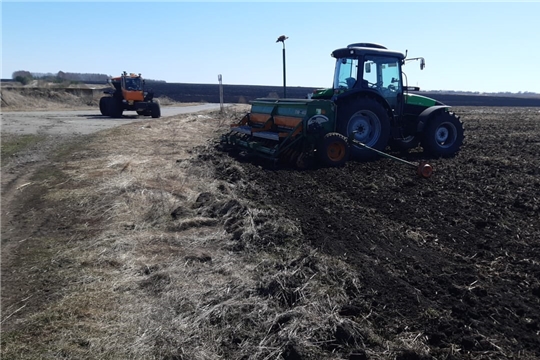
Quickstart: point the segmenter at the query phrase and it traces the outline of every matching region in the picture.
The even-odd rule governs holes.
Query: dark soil
[[[461,116],[466,128],[466,140],[461,152],[453,159],[428,159],[436,171],[429,180],[416,177],[415,169],[387,159],[366,163],[348,162],[344,168],[321,168],[302,171],[284,168],[276,170],[248,162],[238,161],[244,175],[232,174],[223,161],[231,161],[225,153],[215,157],[217,176],[229,181],[248,183],[250,189],[245,195],[250,200],[279,209],[284,217],[296,219],[301,226],[305,242],[322,251],[345,260],[357,272],[360,283],[350,289],[350,302],[340,310],[340,314],[354,320],[368,317],[382,338],[391,340],[403,332],[418,332],[429,346],[429,353],[436,358],[492,358],[493,354],[505,357],[540,358],[540,108],[481,108],[464,107],[453,109]],[[420,359],[420,353],[402,353],[400,358]],[[423,156],[419,150],[407,155],[411,161]],[[291,349],[289,358],[303,358]],[[348,349],[352,355],[356,348]]]

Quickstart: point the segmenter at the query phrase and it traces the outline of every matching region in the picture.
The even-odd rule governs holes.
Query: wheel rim
[[[454,124],[450,123],[451,122],[447,122],[441,124],[436,130],[434,135],[437,145],[443,148],[447,148],[453,145],[457,138],[457,130]]]
[[[347,129],[349,134],[354,133],[354,139],[368,146],[374,146],[380,138],[382,130],[381,121],[375,113],[367,110],[362,110],[357,112],[350,118]]]
[[[327,148],[327,155],[330,160],[334,162],[340,161],[344,158],[345,154],[345,147],[342,143],[336,142],[332,142]]]

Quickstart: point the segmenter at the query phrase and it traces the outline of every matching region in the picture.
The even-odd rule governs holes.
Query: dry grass
[[[10,275],[12,281],[35,284],[2,308],[2,357],[16,359],[52,358],[103,359],[205,359],[228,358],[263,359],[304,357],[309,358],[341,358],[340,349],[353,347],[366,350],[371,359],[393,358],[402,349],[425,351],[423,334],[403,332],[395,339],[382,339],[370,322],[371,306],[358,300],[359,310],[354,317],[341,314],[342,306],[368,289],[341,260],[324,256],[303,244],[299,223],[283,218],[271,208],[262,208],[242,197],[242,187],[214,177],[214,162],[226,160],[206,156],[213,143],[208,140],[223,132],[229,120],[246,111],[245,107],[223,114],[191,115],[133,124],[102,132],[57,161],[56,166],[63,176],[40,183],[39,197],[48,211],[46,252],[36,245],[46,237],[35,232],[18,271]],[[29,184],[25,204],[35,201]],[[22,304],[28,304],[26,310],[10,317]],[[231,171],[242,172],[241,167],[230,162]]]
[[[84,109],[97,108],[99,99],[94,98],[90,95],[87,97],[83,97],[73,94],[65,92],[64,89],[50,88],[44,88],[39,91],[35,91],[31,89],[27,90],[19,90],[1,89],[1,103],[2,111],[26,111],[39,110]]]
[[[88,90],[86,92],[78,94],[67,92],[63,84],[58,86],[45,86],[37,88],[20,88],[16,89],[4,88],[0,88],[1,107],[2,111],[6,112],[15,111],[27,111],[70,110],[99,110],[99,100],[103,95],[99,89],[107,86],[97,86],[93,93]],[[186,106],[198,104],[199,103],[179,103],[168,97],[158,95],[157,98],[162,106]]]

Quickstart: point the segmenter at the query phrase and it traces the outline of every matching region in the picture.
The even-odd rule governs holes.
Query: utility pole
[[[283,56],[283,93],[284,93],[283,97],[286,98],[286,57],[285,52],[286,54],[285,47],[285,40],[289,38],[288,37],[284,35],[281,35],[277,40],[276,42],[282,42],[283,44],[283,48],[282,52]]]

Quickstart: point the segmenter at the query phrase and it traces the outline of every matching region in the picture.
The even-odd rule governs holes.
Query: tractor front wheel
[[[319,151],[319,155],[321,162],[327,166],[336,167],[343,166],[347,161],[349,157],[349,145],[346,137],[338,133],[329,133],[324,136]]]
[[[108,106],[108,115],[113,118],[121,118],[122,116],[123,110],[123,106],[122,102],[114,98],[110,98]]]
[[[424,152],[435,157],[449,157],[453,156],[459,151],[464,139],[464,135],[463,124],[459,118],[454,113],[448,112],[441,112],[431,119],[425,128],[422,140],[422,147],[424,148]]]
[[[388,143],[390,135],[390,122],[388,113],[381,103],[371,98],[360,98],[342,105],[340,110],[338,105],[338,129],[340,129],[340,133],[363,144],[380,151],[384,151]],[[364,161],[370,160],[377,157],[377,153],[358,145],[351,143],[351,156],[357,160]]]
[[[154,118],[159,118],[161,115],[160,105],[158,101],[156,100],[154,100],[151,104],[151,117]]]
[[[101,97],[99,103],[99,107],[100,111],[103,116],[108,116],[109,114],[108,110],[109,106],[109,101],[110,97]]]

